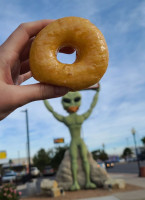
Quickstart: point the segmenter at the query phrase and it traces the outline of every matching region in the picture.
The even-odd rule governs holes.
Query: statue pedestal
[[[56,180],[58,183],[59,187],[61,187],[65,190],[69,190],[72,184],[72,179],[71,164],[69,152],[69,150],[68,149],[65,153],[64,158],[61,163],[58,171],[56,175]],[[88,160],[90,164],[90,173],[91,181],[96,184],[97,187],[104,187],[105,182],[109,179],[109,177],[105,169],[98,167],[97,162],[93,159],[92,154],[88,152]],[[81,188],[82,189],[86,188],[85,187],[85,174],[82,165],[82,161],[80,156],[78,152],[78,181]]]

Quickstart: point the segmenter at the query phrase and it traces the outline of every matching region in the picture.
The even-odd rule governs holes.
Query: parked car
[[[127,158],[126,161],[128,162],[132,162],[137,161],[137,158],[135,157],[133,158]]]
[[[97,162],[97,167],[101,167],[100,168],[106,169],[105,163],[103,162],[99,162],[101,161]]]
[[[54,175],[55,174],[55,170],[50,166],[46,166],[43,171],[43,176],[47,176]]]
[[[114,162],[110,161],[105,161],[105,164],[106,168],[113,168],[114,166]]]
[[[9,172],[5,172],[5,173],[2,177],[2,183],[15,182],[17,181],[17,174],[13,171],[7,171]]]
[[[121,163],[125,163],[125,159],[123,158],[118,161]]]
[[[40,172],[37,167],[31,167],[31,173],[32,177],[36,177],[40,176]]]

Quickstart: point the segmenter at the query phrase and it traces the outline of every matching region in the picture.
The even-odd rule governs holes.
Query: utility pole
[[[140,167],[140,163],[138,155],[137,147],[136,140],[136,131],[133,127],[131,131],[132,133],[135,146],[136,155],[138,167],[139,175],[138,173],[139,177],[141,176]]]
[[[28,164],[28,168],[29,172],[28,173],[30,179],[31,177],[31,167],[30,154],[30,147],[29,134],[29,127],[28,114],[28,110],[27,109],[21,112],[25,112],[26,120],[26,125],[27,139],[27,152],[28,156],[27,154]]]
[[[103,142],[102,146],[104,153],[105,151],[105,144]]]

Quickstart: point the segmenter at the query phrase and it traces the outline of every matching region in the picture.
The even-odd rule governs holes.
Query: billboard
[[[6,151],[0,151],[0,165],[3,164],[8,163],[7,155]]]
[[[0,151],[0,159],[6,159],[7,157],[6,151]]]
[[[54,138],[54,143],[64,143],[64,138],[56,138],[55,140]]]

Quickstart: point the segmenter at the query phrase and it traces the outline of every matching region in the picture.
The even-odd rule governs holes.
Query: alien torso
[[[71,126],[69,127],[76,125],[77,126],[81,126],[84,121],[83,117],[80,115],[78,115],[75,113],[71,114],[69,116],[65,117],[64,123],[68,126]]]
[[[66,118],[65,116],[64,122],[69,129],[72,136],[74,137],[75,134],[75,137],[80,137],[82,123],[84,122],[83,116],[79,115],[76,114],[78,113],[76,113],[79,108],[81,104],[81,96],[79,92],[70,92],[66,94],[62,99],[62,104],[64,108],[69,114]]]

